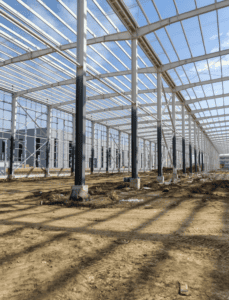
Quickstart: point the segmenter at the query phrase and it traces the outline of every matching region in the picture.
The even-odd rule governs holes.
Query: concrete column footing
[[[132,188],[140,189],[140,180],[139,176],[138,178],[125,177],[124,180],[124,182],[128,182],[131,184],[129,185],[131,189]]]
[[[164,176],[158,176],[157,179],[158,182],[160,183],[164,183]]]
[[[76,201],[83,201],[81,200],[87,201],[89,200],[88,187],[88,185],[74,185],[76,186],[72,186],[72,189],[71,194],[69,200]]]

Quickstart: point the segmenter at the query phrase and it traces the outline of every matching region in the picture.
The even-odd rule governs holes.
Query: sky
[[[227,49],[229,44],[229,8],[223,8],[216,13],[215,11],[168,26],[146,36],[163,65],[164,64]],[[29,27],[40,34],[44,34],[44,38],[56,46],[77,41],[77,21],[75,17],[77,10],[77,1],[65,0],[5,0],[4,2],[18,12],[24,18],[37,27]],[[74,77],[76,73],[76,66],[55,52],[52,56],[1,68],[0,79],[6,78],[8,82],[14,82],[16,77],[15,89],[27,89],[29,85],[33,87],[67,79]],[[187,1],[179,0],[140,0],[143,9],[143,13],[135,0],[123,0],[126,4],[139,26],[142,26],[198,8],[215,3],[215,0],[191,0]],[[122,41],[117,43],[96,44],[87,48],[87,63],[98,73],[114,72],[131,68],[131,54],[130,41]],[[219,57],[199,62],[195,64],[190,64],[168,71],[176,86],[228,76],[229,55],[222,57],[221,62]],[[47,48],[45,45],[1,16],[0,40],[1,44],[0,51],[0,58],[4,60],[27,52]],[[88,0],[87,27],[88,25],[87,39],[126,30],[107,2],[103,0]],[[205,85],[181,92],[186,100],[229,93],[229,86],[227,81],[223,82]],[[229,108],[217,111],[218,106],[227,105],[229,97],[224,97],[190,104],[190,108],[194,110],[211,108],[212,110],[197,113],[196,117],[213,117],[221,113],[229,114]],[[48,99],[54,103],[74,99],[75,87],[72,85],[55,91],[47,90],[32,95]],[[130,102],[122,97],[117,97],[115,101],[110,99],[90,102],[87,103],[87,111],[104,108],[116,105],[126,105]],[[152,74],[139,74],[139,89],[156,88],[156,76]],[[131,75],[108,79],[123,91],[128,91],[131,87]],[[95,89],[103,93],[113,91],[97,80],[89,84],[87,89],[89,97],[96,94]],[[138,46],[138,64],[139,68],[153,65]],[[130,112],[125,110],[117,112],[96,114],[96,118],[105,118],[125,115]],[[139,95],[138,100],[142,104],[156,101],[156,94]],[[68,51],[72,58],[77,54],[76,48]],[[121,124],[126,121],[122,119],[110,122],[112,124]],[[156,113],[155,107],[150,107],[149,112]],[[164,120],[169,119],[168,115],[164,115]],[[219,22],[219,31],[216,23]],[[212,118],[205,121],[211,122]],[[70,110],[75,106],[71,105]],[[11,43],[14,38],[15,43]],[[57,70],[54,66],[59,66]],[[16,74],[20,70],[20,75]],[[61,18],[62,22],[57,17]]]

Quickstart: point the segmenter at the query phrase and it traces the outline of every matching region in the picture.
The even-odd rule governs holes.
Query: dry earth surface
[[[167,185],[159,185],[156,181],[156,172],[139,173],[141,180],[141,189],[137,191],[129,188],[127,183],[123,183],[123,177],[131,174],[96,174],[86,176],[86,183],[89,187],[90,201],[76,204],[67,202],[75,178],[21,179],[10,181],[0,180],[0,299],[30,300],[63,299],[109,299],[113,300],[130,299],[149,300],[172,299],[229,299],[229,174],[224,172],[213,173],[209,176],[192,179],[181,177],[179,183]],[[179,295],[179,285],[182,281],[188,284],[189,296]],[[164,178],[168,181],[171,177],[168,170]],[[120,201],[137,198],[139,202]]]

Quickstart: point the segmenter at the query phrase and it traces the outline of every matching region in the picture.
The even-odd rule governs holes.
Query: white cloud
[[[210,36],[210,40],[214,40],[218,38],[218,34],[213,35],[211,38]],[[224,33],[220,33],[220,37],[222,34]]]

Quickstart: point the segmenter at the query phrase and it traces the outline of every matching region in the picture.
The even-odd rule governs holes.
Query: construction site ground
[[[164,172],[167,184],[161,185],[157,183],[157,171],[140,173],[141,183],[141,190],[129,189],[129,184],[123,182],[123,178],[132,175],[124,173],[86,175],[86,183],[89,187],[90,201],[74,203],[67,201],[75,178],[50,178],[2,180],[0,186],[0,299],[37,300],[108,299],[112,300],[131,299],[147,300],[176,299],[229,299],[229,174],[221,171],[213,173],[205,177],[190,178],[182,176],[177,183],[168,183],[172,176],[171,169]],[[180,283],[188,284],[188,296],[180,295]]]

